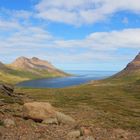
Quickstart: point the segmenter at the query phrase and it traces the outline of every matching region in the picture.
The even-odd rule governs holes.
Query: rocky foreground
[[[0,85],[1,93],[12,98],[15,102],[14,104],[5,103],[3,99],[0,100],[0,139],[3,140],[56,140],[64,140],[62,139],[73,140],[77,139],[84,140],[94,140],[89,129],[82,127],[71,117],[61,112],[60,112],[49,103],[47,102],[36,102],[31,100],[33,99],[28,99],[27,97],[23,97],[23,95],[18,95],[13,92],[14,91],[13,87],[11,87],[7,85]],[[16,102],[17,101],[15,100],[19,101],[21,102]]]
[[[0,140],[139,140],[139,137],[136,137],[135,134],[129,132],[121,129],[108,129],[86,125],[81,125],[77,118],[76,120],[70,116],[63,113],[58,109],[52,106],[50,103],[46,102],[39,102],[35,101],[31,98],[21,93],[14,93],[14,88],[8,85],[0,85],[0,91],[1,95],[0,102]],[[75,117],[78,118],[83,117],[81,112],[81,116]],[[91,113],[90,111],[89,116]]]

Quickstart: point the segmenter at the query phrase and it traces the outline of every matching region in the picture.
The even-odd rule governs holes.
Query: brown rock
[[[12,127],[16,125],[14,120],[10,119],[5,119],[3,122],[4,126],[7,127]]]
[[[76,131],[72,131],[68,133],[67,138],[68,140],[72,140],[80,137],[81,134],[79,130],[74,130]]]
[[[56,124],[57,125],[58,124],[58,120],[55,118],[49,118],[42,121],[43,124]]]
[[[0,84],[0,91],[5,94],[9,96],[13,96],[14,88],[13,86],[6,84]]]
[[[80,130],[81,130],[81,134],[85,136],[91,135],[91,130],[85,127],[81,127]]]
[[[60,112],[56,112],[56,115],[58,122],[64,124],[77,125],[75,120],[71,117]]]
[[[54,107],[52,107],[50,103],[44,102],[32,102],[30,103],[25,103],[23,106],[23,117],[29,119],[31,119],[37,121],[42,121],[49,118],[54,118],[56,115]]]

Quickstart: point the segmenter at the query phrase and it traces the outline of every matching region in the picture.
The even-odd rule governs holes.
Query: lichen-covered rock
[[[3,122],[4,126],[7,127],[14,127],[16,125],[14,120],[10,119],[5,119]]]
[[[92,137],[94,136],[83,136],[78,139],[80,140],[96,140]]]
[[[23,106],[23,117],[29,119],[31,119],[37,121],[42,121],[49,118],[53,118],[56,117],[56,112],[54,108],[50,103],[46,102],[32,102],[30,103],[25,103]]]
[[[77,125],[75,120],[71,117],[60,112],[56,112],[56,115],[58,122],[64,124]]]
[[[76,130],[69,132],[67,136],[67,140],[75,140],[75,139],[80,137],[81,135],[80,131],[79,130]]]
[[[58,120],[55,118],[49,118],[42,121],[43,124],[56,124],[57,125],[58,124]]]

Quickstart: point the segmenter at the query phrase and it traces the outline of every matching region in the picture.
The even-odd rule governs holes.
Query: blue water
[[[92,80],[97,80],[106,78],[116,73],[117,72],[111,71],[89,71],[85,70],[77,71],[72,70],[70,71],[65,71],[67,72],[76,75],[74,76],[69,77],[55,78],[47,78],[35,80],[25,81],[18,84],[17,85],[17,86],[22,87],[39,88],[60,88],[73,86],[83,84],[91,81]]]

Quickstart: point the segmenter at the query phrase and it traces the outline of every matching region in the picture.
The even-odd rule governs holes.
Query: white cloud
[[[40,0],[40,2],[36,5],[37,15],[39,17],[48,20],[52,21],[65,23],[75,25],[87,24],[91,24],[105,19],[109,16],[119,11],[127,10],[138,14],[140,13],[140,0],[72,0],[68,1],[64,0]]]
[[[4,21],[1,21],[0,27],[0,31],[1,31],[5,25],[7,29],[5,33],[7,33],[12,30],[9,35],[5,37],[0,32],[0,55],[8,54],[7,55],[7,57],[14,54],[14,58],[15,57],[22,55],[29,56],[35,56],[33,55],[40,57],[40,56],[56,63],[65,62],[77,63],[78,62],[92,62],[93,60],[106,61],[111,61],[117,59],[118,59],[117,55],[114,55],[116,51],[123,48],[130,49],[140,50],[140,38],[139,40],[140,32],[140,28],[134,29],[126,29],[118,31],[104,32],[97,32],[90,34],[86,37],[82,39],[77,39],[69,40],[59,39],[53,36],[48,32],[44,29],[40,27],[32,26],[28,25],[22,26],[16,22],[12,22],[12,23]],[[120,56],[119,59],[123,59]]]
[[[2,16],[0,16],[0,56],[8,57],[12,56],[15,58],[22,55],[29,56],[33,56],[33,55],[47,59],[56,63],[63,62],[79,63],[82,62],[91,62],[94,60],[104,61],[108,61],[113,60],[119,58],[115,54],[118,50],[123,48],[130,49],[140,50],[140,38],[139,40],[140,32],[140,28],[132,29],[126,29],[118,31],[102,32],[95,32],[89,35],[82,39],[75,39],[71,40],[65,39],[61,39],[57,38],[49,33],[45,27],[45,29],[40,25],[33,25],[31,21],[29,21],[28,16],[30,16],[30,12],[19,12],[19,13],[15,11],[10,13],[10,11],[6,10],[4,11],[9,14],[10,18],[6,19]],[[75,1],[78,3],[71,3],[70,1],[65,3],[67,9],[70,9],[76,6],[81,9],[85,8],[85,9],[90,7],[86,6],[81,2],[86,2],[84,1]],[[69,22],[69,15],[65,19],[67,23],[71,22],[72,25],[77,19],[73,18],[75,11],[71,15],[71,19]],[[20,18],[26,19],[27,23],[20,22]],[[100,7],[100,4],[98,5],[95,4],[95,8]],[[55,6],[61,5],[61,3],[57,3]],[[54,5],[54,3],[50,1],[51,5]],[[57,10],[56,13],[60,13]],[[17,14],[12,15],[16,12]],[[43,8],[46,9],[46,7]],[[58,15],[63,16],[64,15]]]

